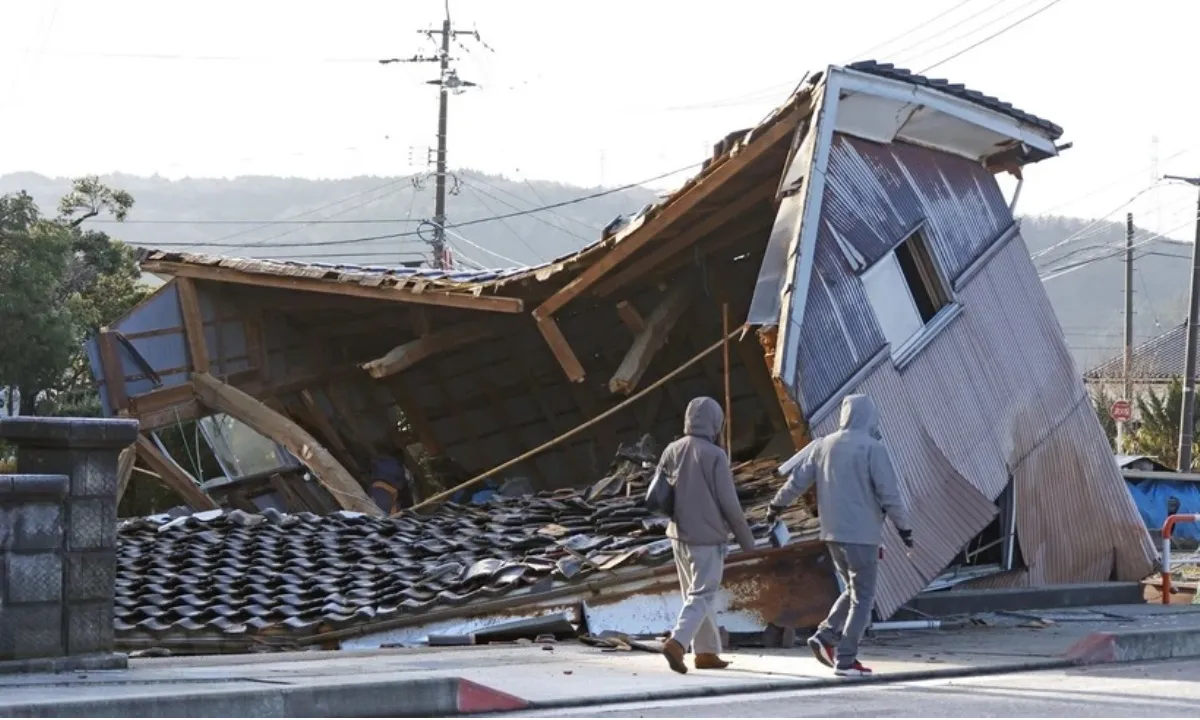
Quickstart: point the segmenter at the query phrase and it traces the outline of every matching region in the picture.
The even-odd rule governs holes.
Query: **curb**
[[[594,696],[548,701],[527,701],[524,711],[541,711],[594,706],[690,699],[829,688],[850,685],[876,685],[946,678],[974,677],[1030,671],[1060,669],[1080,666],[1082,662],[1069,658],[978,667],[947,668],[883,674],[862,678],[810,678],[761,682],[753,685],[735,685],[716,687],[692,687],[598,697]],[[503,711],[493,711],[482,715],[488,715]]]
[[[1067,650],[1064,656],[1081,665],[1136,662],[1200,657],[1200,627],[1166,630],[1133,630],[1109,632],[1093,632],[1078,641]]]
[[[529,709],[529,702],[465,679],[454,677],[433,677],[397,682],[375,682],[318,686],[276,685],[261,689],[214,691],[82,700],[32,702],[0,706],[0,717],[43,718],[54,717],[439,717],[508,712]]]

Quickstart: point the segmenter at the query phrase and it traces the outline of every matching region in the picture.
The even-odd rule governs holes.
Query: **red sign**
[[[1113,419],[1118,422],[1126,422],[1130,420],[1131,416],[1131,406],[1129,402],[1125,400],[1117,400],[1112,405],[1110,409],[1110,414]]]

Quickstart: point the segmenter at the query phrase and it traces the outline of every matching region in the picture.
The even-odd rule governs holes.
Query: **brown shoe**
[[[683,675],[687,673],[687,668],[684,662],[685,651],[681,644],[673,639],[669,638],[663,643],[662,653],[672,670]]]
[[[697,670],[719,670],[727,668],[731,663],[722,659],[716,653],[696,653],[694,660],[694,665]]]

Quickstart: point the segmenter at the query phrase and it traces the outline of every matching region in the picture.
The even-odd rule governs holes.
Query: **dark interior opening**
[[[998,509],[997,515],[987,527],[971,540],[956,559],[955,564],[966,566],[998,566],[1005,570],[1021,569],[1025,567],[1015,526],[1015,493],[1013,479],[1010,477],[1005,489],[995,501]]]
[[[940,290],[936,273],[932,264],[932,259],[929,255],[919,234],[914,234],[896,248],[896,256],[919,312],[924,323],[928,323],[945,304],[944,294]]]

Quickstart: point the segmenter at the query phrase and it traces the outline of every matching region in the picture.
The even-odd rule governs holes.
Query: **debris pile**
[[[444,504],[430,515],[407,514],[383,519],[346,512],[325,515],[209,511],[173,519],[159,516],[127,521],[119,528],[115,627],[120,640],[151,639],[169,644],[193,638],[226,639],[281,635],[297,641],[331,629],[363,624],[501,597],[523,588],[536,593],[598,572],[609,572],[631,565],[651,565],[671,561],[671,545],[665,537],[666,520],[649,515],[640,502],[655,463],[637,446],[621,449],[613,473],[585,490],[563,490],[516,497],[495,496],[483,505]],[[778,459],[750,461],[734,468],[739,493],[757,535],[765,534],[765,508],[779,482],[773,475]],[[790,519],[796,530],[807,529],[807,517],[798,509]]]

